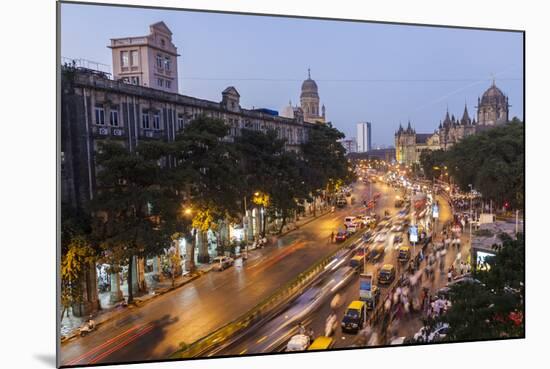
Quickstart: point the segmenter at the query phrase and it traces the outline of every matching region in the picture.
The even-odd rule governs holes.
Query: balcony
[[[92,128],[92,133],[94,136],[103,137],[113,136],[116,137],[122,137],[126,134],[124,128],[120,127],[113,127],[106,125],[93,125]]]

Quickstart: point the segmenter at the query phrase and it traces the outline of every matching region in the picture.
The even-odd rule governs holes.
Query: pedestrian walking
[[[459,269],[460,271],[460,275],[463,275],[464,273],[464,268],[465,266],[463,261],[460,261],[460,265]]]
[[[334,242],[334,238],[335,236],[334,231],[332,231],[330,236],[330,240],[332,244]]]
[[[448,278],[448,279],[449,284],[452,280],[452,268],[449,268],[447,276]]]

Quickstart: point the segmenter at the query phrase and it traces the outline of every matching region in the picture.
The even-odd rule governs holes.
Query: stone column
[[[122,300],[123,298],[123,294],[120,287],[120,278],[118,270],[118,267],[114,268],[113,267],[110,274],[111,282],[110,303],[114,304]]]
[[[254,238],[254,230],[253,223],[252,212],[251,210],[247,210],[247,242],[252,242]]]
[[[146,292],[147,290],[147,284],[145,278],[145,258],[141,257],[137,259],[138,280],[138,282],[139,288],[141,292]]]
[[[153,259],[153,274],[159,281],[163,279],[160,256],[155,256]]]
[[[82,299],[81,303],[73,304],[72,309],[74,316],[80,317],[84,317],[95,312],[99,309],[99,303],[97,285],[97,275],[95,263],[91,263],[82,271],[81,290],[81,295]]]
[[[198,234],[198,257],[197,259],[199,263],[209,263],[210,259],[208,251],[208,243],[207,236],[206,232],[200,231]]]

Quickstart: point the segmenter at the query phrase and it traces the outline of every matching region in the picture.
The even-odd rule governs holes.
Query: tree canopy
[[[523,234],[519,234],[517,239],[512,239],[508,236],[502,236],[504,240],[502,246],[495,247],[496,256],[486,258],[488,269],[474,271],[473,276],[481,283],[465,283],[452,286],[450,292],[452,306],[448,312],[440,317],[438,321],[448,323],[450,327],[446,340],[452,341],[478,339],[490,339],[508,337],[522,337],[524,333],[524,291],[525,253],[524,238]]]
[[[432,167],[445,165],[458,186],[464,191],[469,191],[469,184],[482,193],[484,199],[492,200],[499,205],[507,203],[512,207],[521,209],[524,205],[524,174],[525,166],[524,127],[522,123],[516,119],[509,123],[485,130],[475,135],[466,137],[447,151],[426,151],[421,154],[420,161],[426,176],[430,179],[438,174]]]

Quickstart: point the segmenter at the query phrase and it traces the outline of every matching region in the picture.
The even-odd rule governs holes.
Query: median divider
[[[184,343],[180,344],[180,349],[170,356],[170,359],[190,358],[200,356],[212,350],[234,336],[264,319],[272,312],[290,301],[289,300],[318,277],[328,263],[329,264],[337,253],[355,243],[366,229],[366,228],[353,235],[334,251],[315,263],[305,271],[301,273],[296,277],[282,286],[243,315],[213,332],[205,336],[190,344]]]

